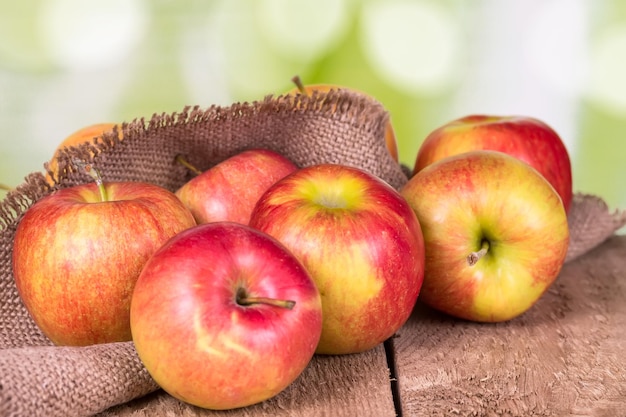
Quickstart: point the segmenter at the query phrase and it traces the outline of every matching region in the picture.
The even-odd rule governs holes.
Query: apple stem
[[[470,253],[467,257],[467,262],[469,266],[472,266],[476,264],[482,257],[486,255],[489,249],[489,244],[488,240],[484,240],[482,241],[481,250]]]
[[[187,160],[186,160],[182,154],[178,154],[175,159],[177,162],[181,164],[187,168],[195,174],[198,175],[202,174],[202,172]]]
[[[240,288],[237,293],[236,297],[236,301],[238,305],[248,306],[256,304],[265,304],[278,307],[285,308],[291,310],[295,306],[296,302],[292,300],[286,300],[276,299],[265,297],[254,297],[248,296],[244,288]]]
[[[10,191],[12,190],[12,187],[9,186],[2,183],[0,183],[0,188],[1,190]]]
[[[74,158],[73,162],[86,173],[94,179],[99,191],[101,200],[103,202],[109,201],[108,195],[101,175],[99,171],[92,165],[81,160],[75,159]]]
[[[301,93],[308,96],[308,94],[299,76],[297,75],[290,80],[296,85],[296,86]]]

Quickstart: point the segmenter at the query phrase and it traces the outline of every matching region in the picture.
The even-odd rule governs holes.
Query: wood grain
[[[623,416],[626,405],[626,236],[614,236],[596,249],[564,266],[558,279],[540,301],[525,314],[507,323],[489,324],[472,323],[448,317],[418,304],[411,318],[392,340],[401,416]],[[261,404],[236,410],[221,412],[200,409],[180,402],[162,391],[105,411],[100,417],[139,417],[161,415],[188,417],[207,416],[291,416],[300,417],[323,416],[396,416],[384,349],[382,345],[368,352],[343,356],[316,356],[298,380],[277,396]]]
[[[141,417],[164,416],[178,417],[243,416],[247,417],[268,416],[302,417],[319,416],[339,417],[364,416],[388,417],[396,416],[389,380],[389,374],[384,347],[381,345],[371,350],[360,354],[336,356],[315,356],[310,364],[296,381],[275,397],[257,405],[229,411],[216,411],[206,410],[183,403],[161,391],[105,411],[98,417]]]
[[[564,266],[558,279],[533,308],[523,315],[507,323],[487,324],[472,323],[454,319],[419,305],[410,319],[393,340],[402,415],[407,416],[433,416],[454,415],[489,416],[493,415],[518,416],[612,416],[625,415],[626,403],[626,259],[626,236],[613,236],[598,248]]]

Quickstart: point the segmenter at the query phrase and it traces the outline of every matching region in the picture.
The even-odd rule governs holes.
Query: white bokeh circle
[[[143,0],[50,0],[43,3],[40,13],[40,29],[42,38],[46,44],[49,55],[57,66],[72,71],[89,70],[105,68],[119,63],[129,56],[133,50],[146,34],[149,12]]]
[[[582,94],[588,77],[588,56],[589,18],[590,6],[588,2],[577,0],[553,0],[539,3],[526,22],[526,30],[523,48],[526,65],[547,87],[569,97],[576,98]]]
[[[443,6],[433,2],[418,2],[407,0],[384,1],[364,3],[362,14],[361,46],[371,66],[381,78],[397,89],[406,90],[410,93],[438,93],[454,82],[459,74],[460,34],[459,26],[452,13]]]
[[[259,33],[280,55],[295,60],[310,61],[316,58],[341,40],[348,26],[347,22],[349,18],[347,0],[264,0],[257,3],[257,20],[259,27]]]

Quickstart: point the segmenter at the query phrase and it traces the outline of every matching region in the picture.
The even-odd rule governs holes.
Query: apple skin
[[[309,96],[315,91],[324,92],[328,92],[332,90],[342,89],[364,94],[363,92],[353,88],[349,88],[333,84],[309,84],[296,87],[289,91],[287,94],[292,95],[303,94]],[[398,163],[399,158],[397,141],[395,131],[390,120],[385,127],[385,144],[388,151],[394,160]]]
[[[200,225],[182,232],[173,238],[151,257],[139,277],[131,303],[131,328],[138,355],[153,378],[164,390],[180,400],[203,408],[223,410],[247,406],[275,396],[298,377],[313,357],[321,333],[322,319],[321,299],[318,290],[304,267],[284,246],[269,236],[242,224],[231,222],[215,222]],[[238,291],[245,291],[249,296],[294,301],[293,308],[261,303],[246,305],[239,304],[237,296]]]
[[[393,335],[407,320],[416,302],[424,275],[424,246],[419,222],[410,207],[397,191],[377,177],[357,168],[332,164],[320,164],[303,168],[275,183],[260,199],[252,214],[250,225],[277,238],[302,262],[311,275],[321,293],[324,320],[321,338],[316,352],[322,354],[345,354],[362,352],[374,347]]]
[[[414,209],[422,227],[426,252],[425,277],[419,300],[451,316],[479,322],[499,322],[513,319],[531,308],[558,276],[568,248],[569,234],[566,212],[556,191],[536,170],[516,158],[497,151],[473,151],[443,159],[426,167],[408,181],[400,192]],[[468,254],[480,250],[484,240],[489,242],[488,252],[472,266],[468,263]]]
[[[61,143],[56,148],[52,157],[49,162],[48,168],[52,171],[53,175],[46,174],[46,179],[51,186],[54,183],[53,178],[58,178],[58,166],[57,159],[61,149],[71,146],[77,146],[84,143],[101,140],[104,133],[111,131],[116,127],[121,128],[119,124],[107,122],[103,122],[82,127],[63,139]]]
[[[192,215],[171,191],[153,184],[134,182],[112,182],[104,185],[109,197],[108,201],[102,202],[97,184],[91,183],[61,189],[39,200],[28,209],[19,223],[14,237],[13,270],[17,289],[28,311],[46,336],[56,345],[80,346],[131,340],[129,312],[133,288],[145,262],[167,239],[179,232],[196,225]]]
[[[193,214],[198,224],[216,221],[232,221],[244,224],[248,224],[252,210],[257,201],[270,185],[297,169],[296,165],[283,155],[267,149],[250,149],[237,154],[221,162],[185,183],[175,193]]]
[[[519,159],[532,166],[552,184],[561,198],[567,212],[569,209],[573,195],[572,182],[572,170],[568,151],[558,134],[547,124],[535,118],[523,116],[471,115],[450,122],[432,131],[426,138],[418,151],[413,171],[413,175],[434,162],[449,156],[475,150],[491,150],[503,152]]]

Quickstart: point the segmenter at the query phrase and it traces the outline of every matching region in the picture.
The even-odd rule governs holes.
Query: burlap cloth
[[[103,142],[73,148],[62,154],[60,160],[61,173],[55,186],[50,186],[41,172],[31,173],[16,190],[8,194],[0,206],[0,416],[89,416],[157,390],[157,386],[142,365],[131,342],[99,345],[79,348],[53,346],[35,325],[22,304],[13,281],[11,261],[13,236],[22,215],[36,200],[58,189],[93,180],[71,165],[72,158],[77,157],[97,165],[106,181],[130,180],[151,182],[174,190],[191,178],[192,173],[174,161],[176,154],[184,154],[191,163],[203,170],[244,149],[262,147],[279,151],[300,166],[326,162],[338,163],[360,167],[378,176],[397,188],[406,183],[408,170],[395,162],[385,149],[384,128],[388,116],[381,104],[363,95],[340,90],[306,97],[270,97],[254,103],[238,103],[225,107],[213,106],[207,109],[185,108],[179,113],[156,115],[149,120],[138,119],[122,126],[122,132],[107,132]],[[593,196],[577,194],[570,212],[571,242],[567,260],[571,260],[600,244],[626,223],[626,212],[611,212],[602,200]]]

